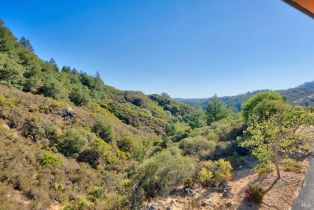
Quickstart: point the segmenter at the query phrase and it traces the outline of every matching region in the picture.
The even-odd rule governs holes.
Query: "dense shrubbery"
[[[199,173],[199,179],[202,184],[206,186],[212,184],[216,186],[218,186],[223,183],[229,181],[231,177],[231,172],[232,168],[230,163],[229,162],[222,159],[220,159],[220,160],[212,162],[213,161],[206,161],[202,163],[202,166]]]
[[[157,196],[166,195],[172,190],[179,184],[183,184],[186,180],[192,177],[194,173],[195,164],[191,158],[181,156],[179,152],[176,148],[172,148],[158,153],[151,158],[143,162],[142,166],[139,166],[138,171],[136,177],[137,182],[134,189],[132,201],[134,206],[138,204],[142,199],[149,198],[153,198]]]
[[[62,164],[62,160],[56,155],[52,153],[46,152],[42,155],[44,156],[40,159],[40,163],[42,166],[46,166],[50,165],[55,167],[61,164]]]
[[[201,157],[199,158],[208,156],[214,151],[215,147],[215,142],[211,141],[208,141],[205,137],[199,136],[195,136],[197,137],[192,137],[184,139],[180,141],[179,146],[183,151],[185,155],[191,155]]]
[[[96,121],[92,127],[92,131],[99,137],[108,143],[113,143],[114,141],[114,133],[111,125],[105,123],[100,120],[96,120]]]

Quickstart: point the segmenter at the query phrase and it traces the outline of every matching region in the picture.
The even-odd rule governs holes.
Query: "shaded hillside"
[[[279,90],[275,91],[278,92],[286,98],[290,103],[294,105],[306,106],[314,106],[314,81],[310,82],[307,82],[297,87],[284,90]],[[226,106],[236,111],[240,111],[242,106],[242,103],[248,99],[249,98],[260,92],[264,91],[266,90],[257,90],[259,91],[247,92],[247,93],[234,96],[228,96],[220,97],[221,101],[223,101]],[[184,99],[176,98],[175,100],[189,105],[193,107],[195,107],[199,106],[203,108],[207,107],[208,101],[212,99],[211,98],[205,99],[207,98],[197,99]]]

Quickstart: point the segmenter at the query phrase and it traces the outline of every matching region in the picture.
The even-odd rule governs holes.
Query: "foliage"
[[[175,123],[168,124],[165,131],[168,137],[169,136],[172,140],[173,142],[177,142],[181,140],[182,139],[187,137],[189,132],[191,131],[191,129],[188,125],[181,123],[177,123],[179,122]]]
[[[218,186],[225,182],[229,181],[231,177],[231,172],[232,168],[230,163],[229,162],[222,159],[221,159],[217,161],[206,161],[202,162],[202,166],[199,172],[199,179],[202,184],[206,186],[210,185],[208,184],[214,184],[212,185]]]
[[[188,115],[186,120],[188,124],[189,124],[192,129],[196,128],[200,128],[201,127],[206,126],[206,116],[204,112],[199,108],[196,108],[192,113]]]
[[[204,167],[199,171],[199,179],[202,185],[207,186],[209,186],[212,182],[213,177],[213,173],[209,170]]]
[[[40,161],[40,163],[42,166],[46,166],[50,165],[54,166],[54,167],[59,165],[62,164],[62,160],[56,155],[52,153],[48,152],[45,152],[43,155],[43,156]]]
[[[253,148],[252,154],[255,155],[261,164],[275,163],[278,177],[280,179],[280,173],[278,163],[281,159],[297,152],[303,152],[308,150],[311,140],[308,134],[308,127],[313,124],[313,115],[306,110],[300,109],[291,109],[287,112],[283,112],[283,107],[287,107],[279,95],[270,93],[262,94],[253,100],[249,100],[246,111],[244,114],[247,118],[250,124],[247,130],[246,140],[241,144],[244,146],[248,146]],[[268,116],[264,117],[259,114],[264,113]]]
[[[89,197],[90,196],[94,199],[100,199],[104,198],[105,194],[105,189],[102,187],[97,186],[95,187],[90,191],[88,193]]]
[[[83,150],[87,143],[87,140],[84,135],[84,131],[82,130],[70,129],[72,130],[67,131],[66,133],[58,145],[58,150],[63,154],[66,156],[73,157],[75,157]]]
[[[8,57],[8,56],[4,54],[0,54],[0,84],[5,84],[3,85],[11,86],[17,88],[21,88],[23,84],[24,80],[23,76],[24,70],[22,66]]]
[[[228,116],[228,111],[224,105],[219,99],[216,94],[211,101],[208,104],[206,108],[207,124],[210,125],[214,122],[215,122],[224,118]]]
[[[201,156],[202,153],[209,153],[213,152],[215,148],[215,144],[213,141],[209,141],[205,138],[201,136],[198,136],[194,137],[186,138],[182,140],[181,139],[179,146],[183,151],[185,155],[192,155]]]
[[[253,122],[253,121],[260,122],[264,120],[266,120],[270,117],[276,114],[280,115],[281,114],[286,111],[289,107],[288,103],[285,102],[283,97],[277,93],[275,92],[261,92],[251,98],[244,103],[242,112],[244,120],[249,124]]]
[[[193,160],[191,158],[182,156],[175,150],[165,150],[144,161],[143,163],[138,169],[136,180],[138,180],[133,191],[132,206],[135,207],[142,199],[147,198],[153,198],[157,196],[166,195],[178,184],[183,184],[187,179],[191,178],[194,173],[194,168],[195,168]]]
[[[246,189],[246,196],[247,200],[253,202],[257,203],[261,203],[263,199],[265,194],[266,194],[265,190],[260,186],[255,184],[250,184],[248,187],[247,191]]]
[[[69,99],[76,105],[79,106],[83,106],[88,104],[90,100],[90,98],[87,91],[85,89],[81,89],[76,87],[77,88],[75,88],[71,91],[69,95]]]
[[[114,132],[111,125],[109,124],[107,124],[98,119],[98,121],[97,119],[92,127],[92,131],[99,137],[108,143],[110,143],[114,142]]]

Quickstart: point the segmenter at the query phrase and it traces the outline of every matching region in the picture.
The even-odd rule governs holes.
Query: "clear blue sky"
[[[139,90],[147,94],[166,92],[173,97],[194,98],[212,96],[215,92],[219,95],[232,95],[256,89],[281,89],[295,86],[306,81],[314,80],[314,20],[304,15],[278,0],[101,0],[19,0],[1,0],[0,9],[0,16],[18,37],[25,36],[29,39],[40,57],[47,60],[53,57],[59,66],[69,65],[94,75],[98,69],[105,83],[120,89]]]

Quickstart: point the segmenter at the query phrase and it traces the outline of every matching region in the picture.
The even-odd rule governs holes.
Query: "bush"
[[[137,151],[139,147],[140,146],[138,141],[134,139],[130,136],[126,136],[122,137],[118,142],[117,140],[117,145],[120,150],[124,152],[128,152],[133,153]]]
[[[182,139],[187,137],[189,132],[191,131],[191,129],[188,125],[181,123],[172,123],[168,125],[167,124],[166,130],[166,134],[169,136],[171,136],[171,139],[175,142],[177,142],[181,140]]]
[[[285,169],[283,170],[290,172],[301,173],[302,171],[302,165],[296,161],[290,159],[285,161],[284,162]]]
[[[88,104],[90,100],[90,98],[88,92],[86,91],[82,88],[75,88],[70,92],[69,97],[70,101],[74,103],[75,105],[79,106],[83,106]]]
[[[199,179],[201,183],[205,186],[212,184],[216,186],[218,186],[225,182],[229,181],[231,177],[231,172],[232,168],[230,163],[229,162],[222,159],[219,160],[214,162],[210,161],[208,161],[202,162],[202,166],[199,172]]]
[[[39,90],[39,93],[42,94],[47,97],[51,97],[55,99],[61,99],[66,98],[66,90],[64,90],[61,83],[55,80],[56,81],[49,81],[42,86]]]
[[[215,167],[213,181],[216,186],[218,186],[224,182],[228,182],[229,181],[231,177],[231,173],[232,167],[230,163],[231,162],[226,161],[222,159],[219,160],[215,162]]]
[[[62,140],[57,146],[58,150],[64,155],[69,157],[69,156],[73,157],[78,155],[84,148],[87,142],[84,135],[79,131],[75,129],[72,129],[68,131],[62,139]]]
[[[144,162],[138,169],[135,177],[136,181],[135,187],[132,196],[132,208],[136,207],[143,199],[148,198],[153,198],[159,196],[168,195],[177,185],[182,184],[188,179],[192,177],[194,173],[194,162],[191,158],[182,156],[175,150],[164,150]]]
[[[41,157],[40,163],[42,166],[46,166],[51,165],[55,167],[56,166],[58,166],[62,164],[62,160],[56,155],[52,153],[48,152],[46,152],[45,154],[44,152],[42,159]]]
[[[209,186],[211,184],[213,176],[213,173],[207,169],[206,168],[202,168],[199,173],[199,179],[202,185],[207,186]]]
[[[246,191],[246,197],[248,201],[256,203],[261,203],[263,199],[265,194],[266,194],[265,190],[260,186],[255,184],[250,184],[247,190]]]
[[[107,124],[99,120],[96,120],[96,121],[92,127],[92,131],[99,137],[108,143],[112,143],[114,140],[114,133],[111,125],[109,124]]]
[[[24,124],[22,129],[23,129],[22,133],[24,137],[29,138],[34,141],[37,141],[41,139],[45,136],[45,132],[41,126],[38,118],[33,118],[31,119],[27,119]]]
[[[97,187],[99,186],[95,187],[87,194],[90,196],[94,199],[100,199],[104,198],[105,194],[105,189],[102,187]]]
[[[81,152],[78,156],[77,161],[82,162],[88,163],[89,164],[93,167],[96,168],[99,164],[99,160],[101,157],[101,152],[96,149],[92,148],[93,149],[87,149]]]
[[[210,152],[214,151],[215,147],[215,143],[213,141],[209,141],[205,138],[201,136],[195,136],[197,137],[192,137],[183,139],[180,143],[179,147],[184,151],[184,154],[189,155],[200,155],[202,151]]]

